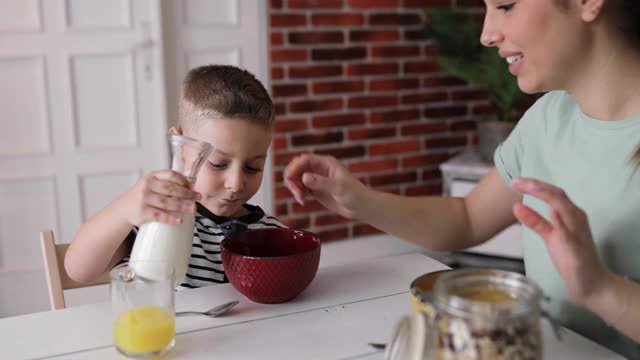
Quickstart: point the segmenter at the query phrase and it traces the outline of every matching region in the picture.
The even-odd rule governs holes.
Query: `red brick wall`
[[[272,93],[277,110],[273,147],[276,215],[290,226],[313,230],[325,241],[361,236],[379,232],[368,225],[348,221],[327,211],[320,204],[312,202],[303,207],[296,203],[282,181],[282,171],[291,158],[303,151],[335,155],[365,183],[379,189],[405,195],[439,194],[441,190],[441,176],[438,165],[463,149],[475,128],[474,115],[491,113],[485,94],[442,72],[435,62],[433,46],[422,35],[421,16],[426,6],[448,5],[457,0],[270,0],[270,49]],[[482,0],[458,0],[458,5],[481,6]]]

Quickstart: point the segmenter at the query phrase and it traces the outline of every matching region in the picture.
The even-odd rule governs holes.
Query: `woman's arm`
[[[513,204],[519,201],[519,195],[506,185],[495,169],[492,169],[465,198],[443,197],[410,197],[372,190],[356,208],[356,218],[371,224],[384,231],[435,251],[449,251],[463,249],[481,244],[516,221],[511,211]]]
[[[332,157],[306,154],[293,159],[285,171],[285,182],[298,201],[303,203],[305,194],[311,195],[329,209],[343,216],[368,223],[386,232],[415,243],[426,248],[438,251],[464,249],[481,243],[516,221],[510,209],[513,204],[520,201],[520,194],[510,189],[494,169],[486,176],[466,198],[420,197],[401,196],[371,189],[360,182]]]
[[[640,284],[634,281],[608,271],[604,280],[604,286],[597,292],[582,301],[585,307],[598,315],[606,322],[637,342],[640,342]]]

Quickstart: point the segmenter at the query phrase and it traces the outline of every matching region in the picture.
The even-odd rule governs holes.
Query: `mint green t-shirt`
[[[571,200],[587,213],[593,237],[600,255],[603,260],[612,271],[638,281],[640,277],[640,170],[633,176],[634,168],[630,160],[640,142],[640,114],[627,119],[616,121],[603,121],[588,117],[580,109],[573,96],[565,92],[555,91],[547,94],[537,101],[524,115],[506,141],[498,147],[494,155],[494,162],[501,175],[508,185],[515,176],[536,178],[562,188]],[[542,239],[532,230],[525,228],[523,232],[524,259],[527,276],[538,283],[546,295],[551,296],[550,311],[563,325],[631,359],[640,359],[640,346],[605,323],[594,314],[573,304],[569,298],[563,281],[552,262]],[[549,219],[549,209],[547,204],[526,194],[522,202]]]

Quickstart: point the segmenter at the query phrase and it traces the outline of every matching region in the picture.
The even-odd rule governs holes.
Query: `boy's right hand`
[[[190,182],[181,174],[172,170],[162,170],[147,174],[142,178],[123,196],[127,213],[127,221],[135,226],[139,226],[147,222],[156,221],[169,224],[178,224],[182,222],[180,213],[196,213],[195,201],[200,200],[201,195],[193,190]]]

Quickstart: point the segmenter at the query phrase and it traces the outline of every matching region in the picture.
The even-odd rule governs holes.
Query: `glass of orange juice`
[[[142,358],[149,359],[160,358],[174,347],[175,339],[175,321],[173,275],[173,267],[170,263],[146,261],[142,263],[133,263],[122,264],[116,267],[110,272],[111,282],[111,295],[114,320],[114,342],[117,350],[123,357],[133,359]]]

